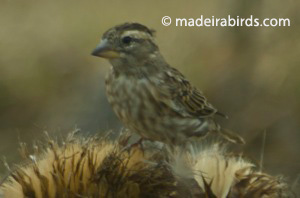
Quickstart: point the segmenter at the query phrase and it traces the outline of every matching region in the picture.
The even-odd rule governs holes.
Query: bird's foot
[[[144,150],[143,141],[146,139],[142,137],[138,140],[138,141],[129,145],[125,147],[124,147],[123,151],[128,151],[128,152],[132,150],[133,148],[140,147],[141,150],[144,155]]]

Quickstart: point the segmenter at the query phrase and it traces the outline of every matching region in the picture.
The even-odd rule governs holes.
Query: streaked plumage
[[[106,79],[106,84],[107,98],[116,114],[126,127],[147,139],[159,141],[169,144],[184,144],[189,138],[194,136],[201,137],[205,136],[209,131],[221,132],[220,126],[214,122],[214,116],[221,113],[209,103],[203,94],[196,88],[177,70],[169,65],[161,55],[153,37],[153,31],[142,25],[137,23],[126,23],[109,29],[103,36],[99,46],[94,50],[93,55],[103,57],[108,59],[112,65],[111,70]],[[243,142],[241,138],[231,134],[227,136],[225,132],[221,133],[230,140],[236,142]]]

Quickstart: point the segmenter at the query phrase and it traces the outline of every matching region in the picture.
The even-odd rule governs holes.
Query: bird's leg
[[[138,140],[138,141],[130,145],[131,148],[137,146],[141,146],[139,147],[143,148],[143,145],[142,144],[145,139],[142,137]]]
[[[129,151],[133,148],[139,146],[140,146],[140,148],[143,154],[144,152],[144,150],[143,141],[147,139],[143,138],[142,136],[139,140],[125,147],[124,150]]]

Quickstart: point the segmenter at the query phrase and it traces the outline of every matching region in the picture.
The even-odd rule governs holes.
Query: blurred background
[[[46,130],[51,136],[64,136],[75,128],[80,128],[83,134],[103,133],[111,129],[117,133],[121,126],[106,100],[104,88],[104,77],[109,68],[109,63],[102,59],[93,57],[89,54],[99,41],[103,32],[114,25],[129,21],[139,22],[157,30],[157,41],[163,54],[170,64],[184,73],[192,83],[202,90],[214,106],[229,115],[230,119],[220,121],[226,127],[238,132],[246,139],[247,143],[243,148],[245,155],[255,162],[259,162],[262,149],[263,134],[266,130],[263,170],[274,175],[283,175],[292,183],[300,176],[300,25],[300,2],[296,0],[281,1],[277,0],[265,0],[241,1],[237,0],[223,1],[219,0],[207,1],[185,1],[165,0],[141,1],[135,0],[123,1],[119,0],[105,1],[96,0],[84,1],[59,0],[45,1],[0,0],[0,157],[5,156],[7,161],[11,164],[21,161],[17,151],[19,139],[29,144],[42,139]],[[174,24],[165,28],[161,23],[161,18],[167,15],[173,18],[180,17],[217,17],[238,16],[248,18],[251,14],[258,18],[290,18],[291,27],[176,27]],[[4,165],[0,164],[0,175],[5,174]]]

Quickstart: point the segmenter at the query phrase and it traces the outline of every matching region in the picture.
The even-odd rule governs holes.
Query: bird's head
[[[158,48],[154,40],[154,31],[150,29],[145,26],[138,23],[126,23],[114,27],[108,30],[104,33],[98,46],[93,50],[92,55],[101,57],[105,58],[109,60],[113,63],[123,63],[131,65],[139,64],[141,60],[146,60],[150,57],[156,56],[158,52]]]

